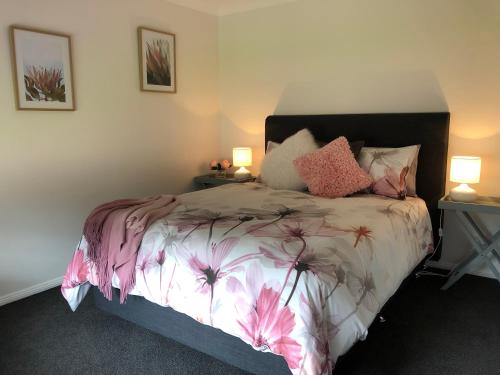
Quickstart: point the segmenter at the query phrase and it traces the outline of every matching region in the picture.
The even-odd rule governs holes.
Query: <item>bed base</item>
[[[258,375],[290,375],[291,373],[283,357],[269,353],[256,351],[252,347],[241,340],[218,329],[200,323],[188,316],[178,312],[169,307],[163,307],[138,296],[129,295],[125,304],[119,304],[119,290],[113,288],[113,300],[108,302],[96,286],[92,286],[91,291],[96,307],[103,311],[120,317],[126,320],[199,351],[246,371]],[[423,268],[426,260],[422,260],[418,266],[404,279],[396,292],[384,305],[372,324],[391,324],[384,316],[394,302],[396,296],[404,291],[411,279],[418,276],[418,271]],[[343,361],[344,356],[337,358],[337,364]]]
[[[269,353],[257,351],[243,341],[220,330],[200,323],[186,315],[175,311],[169,307],[163,307],[148,301],[142,297],[129,295],[125,304],[119,304],[119,291],[113,287],[113,301],[106,300],[97,287],[93,286],[92,291],[95,303],[99,309],[120,317],[159,334],[239,368],[258,375],[290,375],[291,373],[283,357]]]

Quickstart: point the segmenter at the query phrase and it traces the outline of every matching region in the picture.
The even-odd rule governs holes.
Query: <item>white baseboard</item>
[[[445,270],[452,270],[453,268],[457,266],[458,265],[450,262],[440,261],[428,261],[426,264],[431,267],[432,267]],[[478,269],[471,272],[469,272],[469,274],[488,278],[495,278],[494,274],[492,273],[490,269],[484,267]]]
[[[0,296],[0,306],[22,299],[30,296],[47,290],[58,286],[62,284],[63,276],[37,284],[21,290],[13,292],[3,296]]]

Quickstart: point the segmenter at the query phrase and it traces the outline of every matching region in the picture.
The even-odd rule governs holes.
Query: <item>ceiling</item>
[[[251,10],[253,9],[267,7],[287,2],[298,1],[296,0],[166,0],[172,3],[191,8],[200,11],[220,16]]]

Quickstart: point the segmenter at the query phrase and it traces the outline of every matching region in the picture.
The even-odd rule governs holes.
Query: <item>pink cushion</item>
[[[372,178],[358,165],[350,149],[347,139],[344,137],[339,137],[322,148],[318,150],[304,155],[294,160],[294,164],[299,174],[306,184],[313,195],[332,198],[341,197],[357,192],[370,186],[372,182]]]

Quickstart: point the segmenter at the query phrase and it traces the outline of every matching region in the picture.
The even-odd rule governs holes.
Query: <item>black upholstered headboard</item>
[[[345,136],[349,141],[364,140],[365,146],[400,147],[417,144],[421,145],[419,156],[416,187],[418,196],[425,200],[432,220],[435,240],[438,232],[439,222],[438,200],[444,195],[445,190],[450,113],[391,113],[389,114],[346,114],[324,115],[283,115],[270,116],[266,119],[265,136],[265,146],[268,141],[281,142],[301,129],[308,128],[318,141],[328,142],[340,136]]]

